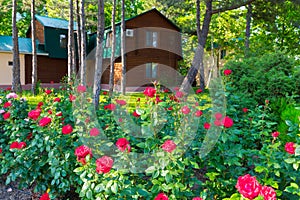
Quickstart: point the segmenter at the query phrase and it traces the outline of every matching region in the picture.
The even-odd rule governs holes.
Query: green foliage
[[[300,89],[296,83],[298,82],[297,77],[293,76],[294,64],[293,60],[287,56],[281,53],[274,53],[270,54],[266,54],[258,57],[252,57],[245,59],[241,61],[235,61],[233,60],[225,64],[225,68],[231,69],[233,72],[233,74],[228,80],[237,91],[247,94],[250,94],[257,102],[262,103],[267,99],[282,97],[295,94],[300,91]]]

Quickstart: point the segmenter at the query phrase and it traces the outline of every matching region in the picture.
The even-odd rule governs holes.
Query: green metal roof
[[[69,22],[68,21],[68,20],[56,18],[51,18],[51,17],[35,15],[36,18],[43,26],[48,27],[62,29],[68,29]],[[75,22],[74,22],[74,29],[75,31],[77,27],[77,23]]]
[[[19,52],[23,54],[31,54],[32,52],[32,43],[31,38],[18,38],[19,46]],[[0,52],[12,52],[13,44],[12,36],[0,36]],[[48,54],[48,53],[39,49],[37,49],[37,54],[44,54],[42,55]],[[37,44],[38,46],[38,43]]]

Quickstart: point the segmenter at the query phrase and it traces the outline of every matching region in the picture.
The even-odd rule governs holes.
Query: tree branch
[[[256,0],[247,0],[247,1],[240,4],[229,6],[231,7],[217,9],[213,10],[212,9],[212,14],[214,14],[224,12],[229,10],[233,10],[238,8],[249,4],[255,1]]]

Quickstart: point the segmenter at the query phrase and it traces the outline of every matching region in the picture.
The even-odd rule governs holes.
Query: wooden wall
[[[39,56],[37,57],[38,73],[38,80],[42,83],[49,83],[54,80],[54,83],[59,83],[63,77],[67,75],[67,60],[65,59],[50,58],[47,56]],[[31,83],[32,63],[32,56],[30,55],[25,55],[25,84]]]

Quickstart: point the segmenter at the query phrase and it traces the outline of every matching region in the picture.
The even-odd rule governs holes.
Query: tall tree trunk
[[[196,76],[199,69],[203,63],[204,48],[206,43],[208,33],[212,15],[218,13],[224,12],[228,10],[233,10],[238,8],[242,6],[245,6],[251,3],[256,0],[248,0],[239,2],[228,7],[222,7],[218,9],[212,10],[212,1],[214,0],[205,0],[206,8],[204,19],[202,26],[202,29],[200,33],[200,40],[198,44],[192,64],[190,68],[181,85],[181,90],[182,90],[187,93],[190,89],[190,87],[192,84]]]
[[[105,24],[104,5],[104,0],[98,0],[98,10],[97,17],[98,21],[97,26],[97,36],[96,55],[95,69],[94,84],[93,88],[94,100],[95,110],[98,110],[99,106],[100,95],[101,89],[101,80],[103,67],[103,48],[104,34]]]
[[[80,4],[79,0],[76,0],[76,13],[77,29],[77,54],[78,58],[77,56],[78,65],[79,77],[80,75],[81,59],[81,46],[80,48],[81,42],[81,27],[80,23],[81,19],[80,14]],[[76,72],[77,74],[77,70],[76,68]]]
[[[73,7],[73,0],[70,0],[69,7],[69,19],[68,36],[68,79],[70,82],[73,75],[75,72],[75,64],[74,59],[75,55],[74,48],[74,24]]]
[[[197,12],[196,16],[197,24],[197,33],[198,41],[198,45],[200,45],[201,33],[201,21],[200,23],[201,18],[200,9],[201,11],[200,4],[200,0],[197,0],[197,10],[196,8]],[[199,73],[200,83],[200,87],[203,91],[205,88],[205,74],[204,69],[203,60],[204,59],[200,60],[200,64],[199,69],[200,67]]]
[[[245,36],[246,34],[245,43],[245,56],[246,58],[249,52],[250,46],[250,40],[251,28],[252,12],[252,4],[250,4],[247,6],[246,23],[246,32]]]
[[[124,96],[126,92],[126,64],[125,43],[126,45],[125,37],[125,33],[126,29],[125,24],[125,0],[121,0],[121,55],[122,69],[121,86],[121,91]]]
[[[82,85],[86,85],[86,41],[85,24],[85,7],[84,9],[85,0],[81,0],[81,6],[80,11],[81,9],[80,17],[81,35],[81,46],[80,44],[81,50],[81,55],[80,60],[81,64],[80,71],[80,80]]]
[[[12,90],[15,92],[22,92],[22,90],[20,78],[20,63],[19,54],[18,35],[18,29],[16,24],[17,10],[17,0],[13,0],[12,15],[12,30],[13,48],[13,59],[12,82]]]
[[[111,51],[110,68],[109,86],[109,95],[112,96],[114,85],[114,68],[115,50],[115,37],[116,32],[115,27],[115,22],[116,4],[116,0],[113,0],[112,20],[111,23],[112,29],[111,46]]]
[[[35,0],[32,0],[31,3],[31,29],[32,47],[32,81],[31,90],[34,95],[36,95],[37,91],[36,92],[37,80],[37,57],[36,40],[36,32],[35,15]]]
[[[200,67],[200,74],[201,72],[200,80],[200,84],[203,88],[200,89],[204,89],[205,85],[204,78],[204,72],[203,61],[204,49],[206,42],[212,15],[212,0],[208,0],[207,2],[206,0],[206,10],[203,23],[202,28],[199,32],[200,38],[198,36],[198,44],[194,57],[192,64],[186,76],[183,81],[181,86],[181,90],[187,93],[188,93],[195,78]],[[200,19],[200,13],[199,15],[199,21]]]

